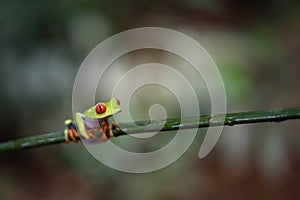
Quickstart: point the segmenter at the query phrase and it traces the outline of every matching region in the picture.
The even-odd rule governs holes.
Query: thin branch
[[[300,119],[300,108],[288,108],[284,109],[261,111],[243,112],[235,113],[221,114],[206,116],[194,117],[179,119],[173,119],[146,121],[140,121],[133,123],[124,123],[120,124],[121,129],[114,129],[113,132],[115,137],[128,134],[132,134],[148,132],[161,131],[168,131],[182,129],[203,128],[203,127],[227,125],[231,126],[241,124],[257,123],[266,122],[280,122],[285,120],[296,119]],[[58,132],[45,134],[28,137],[0,143],[0,152],[27,148],[47,145],[54,144],[65,143],[64,132]]]

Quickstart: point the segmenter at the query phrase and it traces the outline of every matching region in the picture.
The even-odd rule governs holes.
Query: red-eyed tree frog
[[[86,139],[95,138],[99,138],[97,135],[101,134],[101,143],[114,136],[111,128],[118,128],[118,125],[114,123],[111,126],[108,120],[111,116],[121,111],[120,102],[117,98],[113,98],[107,102],[100,102],[86,110],[83,114],[78,112],[75,115],[75,120],[76,124],[70,119],[65,120],[65,125],[67,126],[64,131],[66,144],[71,140],[77,142],[80,134],[82,136]]]

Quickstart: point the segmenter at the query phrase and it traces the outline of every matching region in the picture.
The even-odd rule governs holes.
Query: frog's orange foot
[[[67,136],[65,140],[66,143],[69,143],[70,142],[70,138],[73,142],[77,143],[78,141],[79,135],[76,129],[72,128],[68,128],[67,131]]]
[[[118,124],[117,123],[113,123],[112,125],[112,129],[115,130],[120,130],[120,128]]]
[[[102,133],[101,141],[105,141],[112,137],[114,137],[113,133],[111,129],[110,124],[106,123],[104,124],[102,124],[100,129],[103,134]]]

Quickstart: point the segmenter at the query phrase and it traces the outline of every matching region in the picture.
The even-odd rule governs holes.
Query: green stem
[[[175,119],[139,121],[134,123],[124,123],[120,124],[121,129],[117,129],[113,130],[115,137],[128,134],[148,132],[161,131],[168,131],[182,129],[200,128],[212,126],[218,126],[227,125],[231,126],[239,124],[257,123],[264,122],[278,122],[286,120],[295,119],[300,119],[300,108],[288,108],[286,109],[271,110],[263,111],[241,112],[237,113],[219,114],[208,116],[193,117],[180,119]],[[0,143],[0,152],[40,146],[63,143],[65,142],[64,133],[62,132],[54,132],[56,133],[51,133],[33,136]]]

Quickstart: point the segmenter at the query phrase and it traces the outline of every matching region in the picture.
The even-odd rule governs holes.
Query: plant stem
[[[119,124],[121,129],[114,129],[113,132],[115,137],[128,134],[133,134],[146,132],[163,131],[168,131],[182,129],[203,128],[203,127],[227,125],[231,126],[241,124],[255,123],[266,122],[278,122],[286,120],[295,119],[300,119],[300,108],[288,108],[284,109],[261,111],[244,112],[223,114],[209,115],[205,116],[185,118],[181,119],[179,118],[175,119],[139,121],[134,123],[125,123]],[[40,146],[52,144],[66,143],[65,142],[64,134],[62,130],[61,132],[57,132],[33,136],[9,141],[0,143],[0,152]]]

